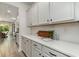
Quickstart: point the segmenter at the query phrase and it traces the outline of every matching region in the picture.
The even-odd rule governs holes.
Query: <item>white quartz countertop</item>
[[[52,40],[46,41],[42,39],[39,38],[39,37],[31,35],[21,35],[24,37],[39,43],[52,49],[54,49],[60,52],[73,57],[79,57],[79,44],[71,43],[66,41],[56,40]]]

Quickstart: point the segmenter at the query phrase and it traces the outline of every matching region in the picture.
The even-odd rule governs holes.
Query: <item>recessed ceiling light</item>
[[[11,11],[9,10],[6,11],[9,13],[11,13]]]

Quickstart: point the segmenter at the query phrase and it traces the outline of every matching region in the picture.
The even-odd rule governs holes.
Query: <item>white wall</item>
[[[36,35],[36,33],[40,30],[54,30],[55,32],[55,38],[54,39],[67,41],[75,43],[79,43],[79,22],[77,23],[72,23],[62,24],[54,25],[44,26],[36,27],[32,27],[32,34],[35,35]]]
[[[22,34],[26,34],[28,31],[27,25],[26,22],[27,22],[26,19],[27,21],[26,11],[28,8],[28,6],[23,4],[24,3],[18,2],[5,2],[5,3],[18,7],[18,13],[17,22],[19,22],[19,43],[20,47],[19,50],[21,50],[21,36]]]
[[[27,16],[26,15],[26,11],[28,8],[28,6],[23,4],[24,3],[18,2],[7,2],[5,3],[10,4],[14,6],[18,7],[18,14],[19,14],[17,18],[18,22],[19,22],[19,26],[20,32],[19,34],[26,34],[27,32],[26,28],[27,30],[26,25],[27,25],[26,22]]]

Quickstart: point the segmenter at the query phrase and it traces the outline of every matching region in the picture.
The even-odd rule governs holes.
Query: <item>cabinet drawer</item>
[[[32,49],[32,57],[43,57],[41,55],[41,51],[37,49],[33,48]]]
[[[33,41],[32,44],[32,46],[33,48],[41,50],[42,45]]]
[[[25,44],[26,44],[26,43],[25,39],[22,39],[22,43]]]
[[[68,57],[68,56],[59,52],[49,48],[45,46],[42,46],[42,51],[46,53],[51,57]]]
[[[22,37],[22,42],[25,43],[26,42],[24,37]]]
[[[26,48],[24,44],[23,44],[22,48],[23,52],[26,52]]]
[[[24,37],[23,36],[22,41],[25,45],[27,41],[28,43],[29,41],[29,39],[28,39]]]
[[[44,53],[42,53],[42,57],[50,57],[48,54]]]

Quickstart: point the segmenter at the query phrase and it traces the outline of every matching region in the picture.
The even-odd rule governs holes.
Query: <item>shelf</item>
[[[69,20],[65,20],[59,21],[55,21],[47,23],[40,24],[36,25],[31,25],[27,27],[34,27],[43,26],[54,25],[61,24],[70,23],[79,22],[79,20],[71,19]]]

